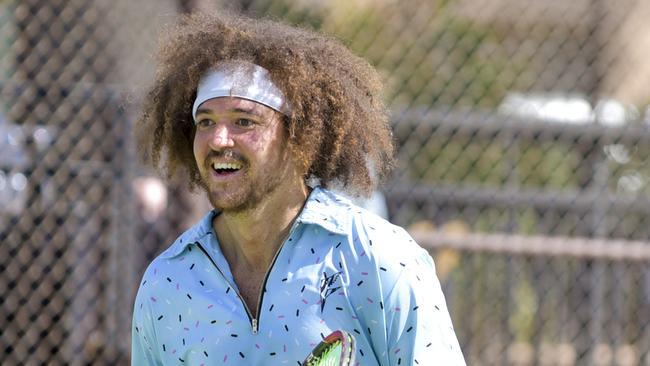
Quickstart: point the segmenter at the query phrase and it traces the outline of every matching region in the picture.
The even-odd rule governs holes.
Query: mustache
[[[247,167],[249,161],[245,157],[238,153],[229,149],[224,150],[212,150],[206,158],[206,165],[209,165],[209,160],[217,158],[224,158],[236,161]]]

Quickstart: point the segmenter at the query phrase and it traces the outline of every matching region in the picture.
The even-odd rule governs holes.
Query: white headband
[[[199,106],[206,101],[210,99],[222,97],[235,97],[249,100],[257,102],[267,106],[281,113],[288,114],[289,108],[285,101],[284,95],[273,83],[270,79],[268,71],[262,67],[245,61],[230,61],[220,63],[217,67],[208,71],[201,80],[197,89],[197,96],[193,105],[192,114],[196,124],[196,116]]]

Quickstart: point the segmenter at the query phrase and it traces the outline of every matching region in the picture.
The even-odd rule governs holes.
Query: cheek
[[[201,142],[203,141],[199,138],[197,134],[194,138],[193,143],[193,153],[195,160],[199,163],[199,160],[204,156],[205,152],[205,148],[206,144]],[[200,164],[198,164],[200,168]]]

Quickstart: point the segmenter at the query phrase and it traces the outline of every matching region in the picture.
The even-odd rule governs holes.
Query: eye
[[[252,119],[244,118],[239,118],[238,120],[237,118],[236,124],[241,127],[252,127],[255,123]]]
[[[196,127],[199,128],[203,128],[208,127],[213,124],[213,122],[212,120],[207,118],[202,118],[204,119],[200,119],[196,124]]]

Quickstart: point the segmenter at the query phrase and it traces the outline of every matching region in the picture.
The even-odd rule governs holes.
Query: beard
[[[243,176],[235,182],[229,182],[225,184],[217,184],[211,183],[209,177],[202,175],[201,180],[201,185],[207,195],[209,201],[214,208],[222,213],[238,214],[256,208],[273,193],[279,189],[288,177],[286,165],[282,163],[283,159],[279,159],[271,164],[266,164],[264,169],[256,171],[251,170],[251,166],[246,159],[227,150],[225,154],[232,158],[236,159],[242,163]],[[211,174],[212,168],[206,163],[206,174]]]

